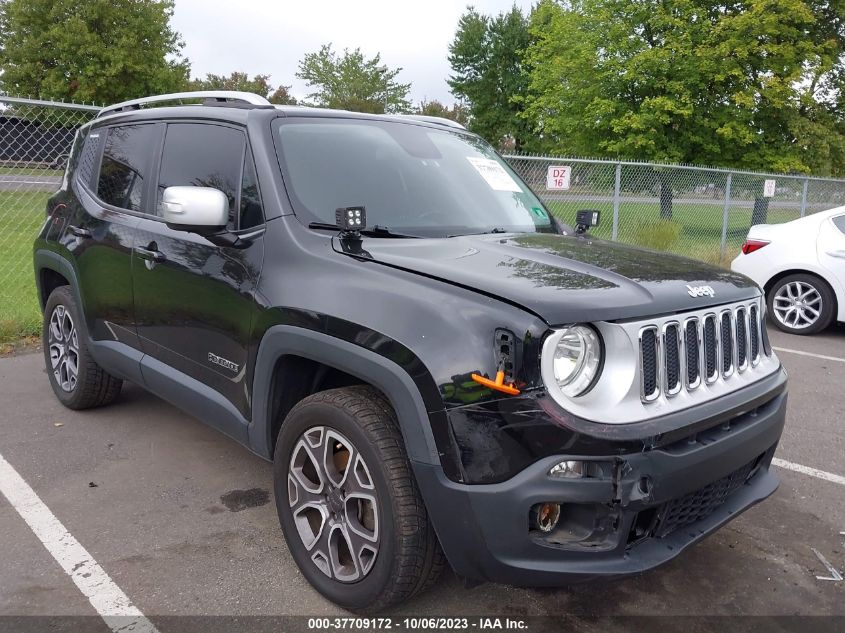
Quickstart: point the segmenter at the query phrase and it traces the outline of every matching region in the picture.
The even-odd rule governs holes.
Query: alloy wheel
[[[56,305],[50,317],[48,332],[48,347],[52,371],[57,384],[66,392],[72,392],[78,383],[79,355],[78,335],[70,312],[62,305]]]
[[[821,294],[814,286],[800,281],[792,281],[780,287],[773,298],[773,314],[780,324],[793,329],[803,329],[814,325],[821,316],[823,303]]]
[[[288,500],[298,534],[314,565],[327,576],[341,582],[355,582],[365,577],[372,568],[379,550],[380,539],[377,496],[369,468],[362,456],[351,441],[338,431],[329,427],[311,427],[301,435],[294,447],[288,468]]]

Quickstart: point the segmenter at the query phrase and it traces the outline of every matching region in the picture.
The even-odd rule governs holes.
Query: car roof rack
[[[465,126],[449,118],[426,115],[414,114],[403,114],[395,116],[402,116],[400,117],[432,123],[464,130],[466,130]]]
[[[98,113],[97,118],[111,114],[132,110],[137,110],[146,105],[164,102],[191,99],[203,99],[203,105],[226,105],[232,103],[239,103],[257,106],[271,106],[270,102],[265,98],[253,93],[237,91],[194,91],[150,96],[122,102],[105,107]]]

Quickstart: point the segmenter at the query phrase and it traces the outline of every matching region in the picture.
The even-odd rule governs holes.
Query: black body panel
[[[627,320],[688,311],[756,297],[760,290],[744,277],[694,261],[617,244],[562,234],[496,234],[437,239],[400,239],[366,236],[352,246],[334,230],[310,229],[293,214],[274,148],[273,120],[279,117],[367,118],[371,115],[288,108],[177,107],[140,110],[97,119],[81,132],[143,121],[164,127],[171,121],[224,123],[245,129],[255,163],[265,223],[250,233],[207,234],[170,228],[155,216],[156,177],[149,178],[141,211],[131,212],[102,203],[94,183],[71,177],[48,204],[48,220],[35,244],[35,271],[43,301],[50,285],[63,278],[76,294],[90,331],[92,355],[107,372],[138,383],[237,440],[262,457],[271,460],[277,432],[284,419],[278,404],[312,385],[280,381],[279,367],[296,358],[336,372],[347,383],[366,382],[383,391],[393,406],[428,512],[451,564],[464,577],[534,585],[638,572],[663,562],[775,490],[777,478],[767,469],[784,424],[786,378],[782,371],[725,396],[679,412],[633,424],[597,424],[570,415],[546,393],[540,375],[541,344],[555,326],[577,322]],[[747,477],[719,508],[687,529],[664,534],[647,525],[633,542],[630,535],[646,512],[662,513],[667,504],[728,479],[745,468]],[[541,542],[527,529],[530,505],[550,500],[592,508],[595,529],[581,545]],[[471,380],[471,373],[494,376],[498,368],[494,337],[501,330],[513,334],[517,397],[506,397]],[[551,480],[548,469],[564,459],[587,459],[613,465],[613,470],[596,479]],[[695,296],[686,286],[710,285],[716,296]],[[645,477],[654,483],[645,493],[636,486]],[[575,513],[572,524],[583,529],[583,515]],[[409,120],[407,125],[437,125]]]

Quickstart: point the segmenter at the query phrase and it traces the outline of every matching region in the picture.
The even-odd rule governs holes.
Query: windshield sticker
[[[475,157],[467,157],[467,159],[484,179],[491,188],[497,191],[523,192],[521,188],[505,169],[497,161],[490,159]]]
[[[532,207],[532,213],[538,218],[544,221],[548,221],[549,219],[548,215],[545,210],[539,207]]]

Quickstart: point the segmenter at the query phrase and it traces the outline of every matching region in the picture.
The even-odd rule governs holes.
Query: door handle
[[[845,250],[835,250],[833,251],[828,251],[827,254],[828,255],[835,258],[845,259]]]
[[[90,230],[73,225],[68,225],[68,230],[75,236],[79,238],[87,239],[92,237],[92,234]]]
[[[138,247],[134,247],[134,251],[138,254],[139,258],[151,262],[160,263],[166,260],[166,256],[160,251],[153,249]]]

